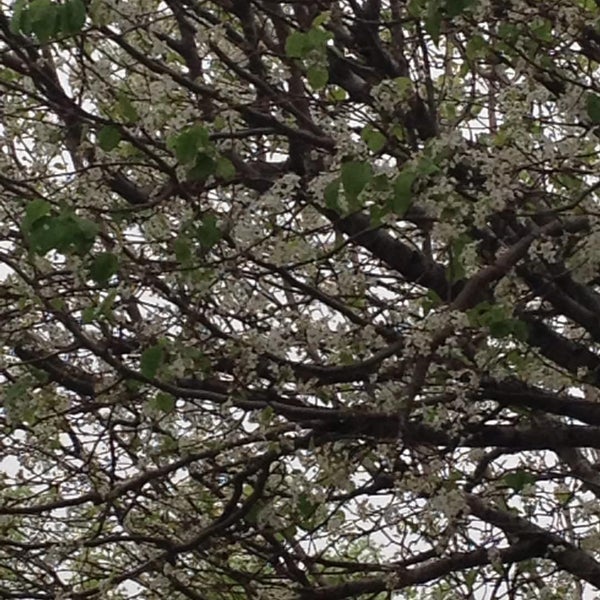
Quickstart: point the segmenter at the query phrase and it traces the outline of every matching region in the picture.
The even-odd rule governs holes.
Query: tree
[[[0,61],[1,108],[0,297],[1,388],[0,597],[38,599],[126,598],[332,600],[350,598],[579,598],[600,586],[600,227],[598,161],[600,129],[600,2],[519,0],[186,0],[20,0],[2,3]]]

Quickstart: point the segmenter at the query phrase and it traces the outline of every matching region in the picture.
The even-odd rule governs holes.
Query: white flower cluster
[[[325,190],[329,184],[335,180],[338,175],[336,172],[323,172],[312,178],[308,184],[307,188],[309,195],[322,203],[325,191]]]
[[[372,87],[370,93],[373,99],[375,108],[382,113],[387,114],[393,113],[399,105],[406,101],[412,86],[408,79],[402,77],[402,80],[384,80],[380,83]]]
[[[493,14],[494,5],[491,0],[480,0],[471,7],[473,23],[489,21]]]
[[[299,188],[300,182],[300,178],[296,173],[290,172],[285,174],[275,181],[268,191],[261,195],[259,199],[261,207],[270,212],[278,212],[285,209],[286,204],[291,206],[293,193]]]
[[[531,245],[529,253],[534,256],[536,255],[541,257],[542,259],[551,263],[555,262],[558,258],[557,246],[554,240],[550,238],[540,238],[535,240]]]
[[[339,168],[342,159],[349,157],[360,158],[369,156],[369,151],[368,147],[362,138],[351,130],[348,122],[345,116],[333,118],[328,116],[319,115],[315,115],[315,119],[325,135],[330,137],[334,140],[336,147],[336,153],[331,161],[330,168],[335,169]]]
[[[248,215],[244,215],[244,217],[237,220],[232,232],[237,244],[247,247],[251,246],[255,244],[265,237],[265,231],[263,225],[255,220],[255,217]]]
[[[590,221],[590,228],[582,240],[580,251],[567,259],[567,264],[574,278],[581,282],[586,282],[591,280],[597,278],[600,273],[600,219],[593,217],[589,217]]]
[[[581,86],[568,83],[565,83],[565,90],[557,100],[557,108],[563,118],[575,123],[584,123],[589,121],[587,110],[587,99],[586,95],[582,90]]]
[[[447,246],[461,234],[466,230],[466,225],[461,223],[460,220],[449,220],[445,219],[443,220],[439,220],[434,223],[432,230],[432,237],[441,245]]]
[[[281,330],[275,327],[270,327],[268,332],[258,337],[253,344],[255,350],[259,353],[265,352],[266,353],[270,353],[276,355],[281,355],[282,349],[286,348],[287,344],[289,344],[289,337],[288,339],[282,334],[286,334],[285,330]]]
[[[402,388],[395,382],[387,382],[378,384],[376,396],[378,403],[378,408],[383,411],[390,412],[398,412],[402,407]]]
[[[554,20],[556,30],[555,39],[577,39],[581,33],[581,30],[586,23],[587,16],[582,11],[582,4],[577,4],[565,2],[559,2],[556,7],[558,19]]]
[[[146,220],[142,226],[145,235],[147,236],[149,240],[156,241],[164,241],[166,233],[172,229],[167,218],[161,213],[155,212],[150,218]]]
[[[420,324],[420,329],[414,328],[413,330],[414,334],[410,341],[412,346],[423,352],[428,352],[432,341],[435,335],[441,331],[450,328],[455,335],[470,326],[467,315],[463,312],[454,310],[452,311],[443,308],[440,310],[431,310],[422,320]]]

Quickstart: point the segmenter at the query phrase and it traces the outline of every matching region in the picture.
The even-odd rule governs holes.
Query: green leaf
[[[88,9],[89,15],[93,24],[100,27],[109,25],[111,21],[111,15],[112,7],[104,0],[92,0],[88,5]]]
[[[199,125],[194,125],[175,136],[170,139],[167,145],[174,152],[178,162],[184,165],[192,163],[198,155],[200,150],[212,150],[212,146],[210,142],[209,133],[207,129]]]
[[[95,223],[87,219],[81,218],[66,210],[63,214],[56,216],[43,216],[36,218],[27,231],[31,249],[42,256],[53,249],[63,253],[75,252],[81,255],[89,251],[93,244],[99,229]]]
[[[553,492],[554,497],[555,497],[562,507],[567,506],[571,501],[577,497],[577,494],[574,492],[563,490],[558,489]]]
[[[314,28],[319,27],[329,22],[331,17],[331,11],[323,11],[325,12],[321,13],[314,18],[311,25]]]
[[[81,321],[82,319],[83,324],[88,324],[92,323],[95,319],[97,314],[96,308],[92,306],[87,306],[89,307],[84,308],[82,312]]]
[[[485,324],[488,318],[487,315],[494,308],[489,302],[485,301],[478,304],[472,308],[467,310],[466,313],[469,320],[470,325],[475,327],[480,326]]]
[[[188,131],[194,138],[197,148],[206,149],[212,148],[212,145],[210,141],[210,135],[208,129],[200,125],[195,125],[188,130]]]
[[[174,241],[174,245],[173,245],[175,256],[178,262],[186,265],[190,263],[192,258],[192,253],[190,240],[186,237],[180,236]]]
[[[164,349],[162,345],[158,344],[145,349],[143,352],[140,359],[140,370],[143,375],[148,378],[153,378],[164,361]]]
[[[397,176],[393,183],[393,193],[391,201],[391,207],[392,211],[400,216],[404,215],[412,203],[413,195],[412,187],[417,175],[412,169],[406,168]]]
[[[517,339],[524,342],[528,341],[529,335],[529,328],[526,322],[522,321],[519,319],[512,319],[512,335]]]
[[[414,89],[414,85],[410,77],[398,77],[393,80],[394,86],[398,92],[399,96],[404,99],[407,99]]]
[[[341,213],[341,209],[339,203],[339,197],[340,179],[336,178],[325,187],[324,194],[325,203],[326,207],[339,213]]]
[[[101,285],[105,285],[113,275],[117,273],[119,266],[119,260],[116,254],[104,252],[94,256],[90,269],[90,274],[93,280]]]
[[[25,215],[21,224],[22,228],[25,232],[30,232],[36,221],[49,215],[51,211],[51,206],[47,201],[40,199],[36,199],[30,202],[29,202],[25,210]]]
[[[20,379],[16,382],[7,386],[5,389],[4,394],[5,401],[9,401],[9,402],[21,400],[28,395],[28,392],[32,386],[32,382],[30,376],[28,376]]]
[[[471,569],[464,574],[465,582],[470,591],[472,591],[474,585],[477,580],[478,575],[478,571],[474,569]]]
[[[295,31],[286,39],[285,50],[287,56],[291,58],[305,58],[311,51],[315,50],[319,51],[319,54],[323,54],[326,48],[328,40],[332,39],[332,34],[321,27],[317,25],[312,27],[308,32]]]
[[[502,315],[500,318],[490,321],[487,325],[491,336],[499,339],[507,337],[511,335],[520,340],[525,341],[527,340],[529,332],[526,323],[514,318]]]
[[[215,174],[217,166],[216,161],[211,157],[205,153],[199,153],[196,157],[193,167],[188,171],[187,175],[190,180],[195,181],[199,180],[201,181],[206,179],[211,175]]]
[[[215,172],[216,176],[226,181],[229,181],[235,177],[237,172],[235,167],[231,161],[227,157],[223,156],[219,156],[216,161],[216,170]]]
[[[99,306],[97,310],[97,315],[101,315],[110,320],[113,315],[113,309],[117,296],[117,290],[113,288],[106,296],[102,301]]]
[[[326,30],[320,27],[313,27],[307,32],[306,37],[308,44],[310,50],[314,49],[317,50],[325,50],[328,40],[332,39],[332,34]]]
[[[588,93],[586,100],[586,106],[588,115],[593,124],[597,124],[600,123],[600,97],[596,94],[592,93]]]
[[[261,512],[264,508],[264,502],[260,501],[251,504],[250,510],[245,514],[244,519],[247,523],[253,524],[257,523]]]
[[[58,31],[58,6],[50,0],[34,0],[29,6],[27,13],[27,18],[31,26],[31,30],[36,36],[40,42],[44,43],[50,40]]]
[[[341,102],[347,99],[348,95],[346,91],[342,88],[338,86],[334,85],[329,85],[327,92],[327,96],[328,100],[330,100],[335,103]]]
[[[89,219],[81,218],[73,214],[67,214],[58,218],[63,227],[63,238],[60,243],[56,247],[57,250],[64,253],[74,251],[78,254],[82,255],[88,252],[91,248],[99,231],[98,225]]]
[[[324,88],[327,84],[329,78],[329,74],[327,69],[317,65],[311,65],[307,70],[307,78],[310,85],[313,90],[317,91]]]
[[[511,316],[511,309],[499,304],[491,304],[487,302],[482,302],[474,307],[466,311],[470,324],[479,327],[487,327],[491,336],[500,339],[512,335],[516,338],[525,341],[528,336],[528,327],[525,323]]]
[[[26,10],[26,4],[25,0],[17,0],[14,4],[12,9],[12,13],[9,26],[9,30],[15,35],[20,33],[23,29],[23,23]]]
[[[478,35],[474,35],[468,40],[466,47],[466,55],[469,60],[474,60],[481,57],[485,56],[487,52],[488,45],[482,36]]]
[[[131,100],[125,91],[121,90],[118,95],[117,105],[119,113],[124,120],[128,123],[133,123],[138,121],[139,117],[138,113],[136,109]]]
[[[488,326],[489,330],[491,336],[495,338],[500,339],[504,338],[508,336],[512,333],[512,323],[510,319],[505,319],[491,322]]]
[[[271,406],[267,406],[259,413],[258,417],[258,421],[262,426],[266,427],[270,425],[276,413]]]
[[[175,397],[169,393],[163,392],[158,392],[154,399],[153,405],[159,410],[165,413],[169,413],[175,408],[176,402]]]
[[[369,208],[369,213],[371,226],[375,228],[381,226],[383,223],[383,217],[390,213],[389,207],[372,204]]]
[[[98,133],[98,143],[101,149],[108,152],[116,148],[121,140],[121,134],[119,128],[115,126],[111,125],[105,125]]]
[[[304,519],[308,519],[313,516],[315,512],[318,505],[310,500],[309,496],[305,493],[300,493],[297,504],[297,508],[299,512]]]
[[[65,4],[60,7],[60,28],[63,33],[68,34],[75,34],[80,32],[85,24],[86,16],[86,7],[82,0],[68,0]]]
[[[370,182],[373,176],[372,166],[368,162],[358,161],[349,161],[342,164],[341,171],[341,181],[347,198],[350,204],[354,205],[359,195]]]
[[[511,473],[506,474],[503,478],[504,483],[511,488],[516,492],[521,492],[526,485],[534,484],[537,480],[532,474],[525,471],[521,469],[517,469],[517,470]]]
[[[504,21],[499,24],[498,29],[498,34],[501,39],[506,42],[507,45],[511,46],[522,36],[521,31],[518,24],[513,23],[509,21]]]
[[[407,11],[410,16],[414,18],[420,18],[422,15],[423,7],[424,3],[423,0],[408,0]]]
[[[541,23],[538,23],[531,28],[533,33],[541,40],[547,42],[551,42],[553,39],[553,22],[547,19],[543,19]]]
[[[446,0],[445,9],[447,16],[451,18],[458,16],[462,13],[468,8],[475,3],[476,0]]]
[[[143,384],[139,381],[136,379],[125,379],[125,385],[128,390],[134,392],[134,393],[140,390]]]
[[[291,58],[302,58],[310,49],[307,42],[308,42],[307,35],[304,33],[299,31],[295,31],[286,39],[285,50],[286,55]]]
[[[388,178],[385,174],[379,174],[375,175],[371,181],[371,187],[374,191],[381,192],[385,192],[390,190],[391,188],[390,180]]]
[[[210,214],[203,218],[202,225],[197,230],[197,237],[204,249],[209,249],[215,245],[222,238],[222,234],[217,224],[216,215]]]
[[[63,237],[63,230],[56,218],[46,216],[36,220],[28,232],[28,240],[31,250],[36,253],[43,256],[57,245]]]
[[[440,167],[428,156],[423,156],[419,161],[417,165],[416,170],[417,174],[427,176],[434,174],[440,171]]]
[[[173,144],[172,144],[175,155],[180,164],[190,164],[196,157],[198,149],[195,139],[189,132],[184,132],[176,138]]]
[[[370,125],[366,125],[361,132],[361,136],[369,148],[373,153],[377,153],[382,150],[385,145],[387,141],[387,137],[379,131],[375,129]]]
[[[54,297],[55,298],[51,298],[49,303],[51,307],[55,310],[65,310],[65,309],[67,305],[64,298],[60,298]]]
[[[428,9],[425,21],[425,31],[431,36],[432,40],[437,47],[440,35],[442,18],[442,13],[439,0],[430,0],[428,4]]]

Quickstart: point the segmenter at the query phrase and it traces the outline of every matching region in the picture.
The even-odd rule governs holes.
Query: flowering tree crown
[[[0,24],[0,407],[0,597],[44,600],[110,598],[333,600],[349,598],[580,598],[600,585],[600,227],[598,163],[600,128],[600,3],[587,0],[309,0],[294,3],[264,0],[19,0],[1,3]]]

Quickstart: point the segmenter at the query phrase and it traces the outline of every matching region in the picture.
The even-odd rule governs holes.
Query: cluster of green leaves
[[[527,339],[528,332],[526,324],[522,321],[511,316],[509,310],[498,303],[494,304],[487,302],[483,302],[472,308],[467,311],[470,324],[475,327],[483,327],[487,328],[491,336],[499,339],[513,336],[518,339],[523,340]]]
[[[222,233],[215,215],[210,212],[201,219],[184,224],[173,244],[173,251],[178,262],[185,267],[192,267],[202,255],[216,245],[222,238]]]
[[[143,376],[149,379],[152,379],[159,375],[167,360],[168,350],[166,342],[162,340],[157,343],[148,347],[143,351],[140,357],[140,371]],[[169,413],[175,408],[176,400],[172,394],[159,390],[150,397],[149,406],[159,412],[164,413]]]
[[[384,148],[387,141],[387,137],[378,129],[369,124],[363,128],[361,133],[361,137],[365,142],[371,151],[375,154],[379,152]]]
[[[61,4],[48,0],[34,0],[30,2],[23,0],[16,0],[13,9],[10,25],[11,32],[15,34],[35,35],[39,42],[44,43],[61,36],[69,36],[77,34],[82,30],[86,19],[86,6],[83,0],[67,0]]]
[[[149,347],[143,351],[140,361],[140,370],[143,376],[148,378],[152,378],[156,376],[165,359],[165,349],[164,344],[160,343]]]
[[[190,180],[204,180],[213,175],[226,181],[232,179],[236,173],[235,167],[229,159],[218,152],[217,148],[211,140],[208,129],[199,125],[194,125],[168,139],[167,147],[173,151],[179,163],[189,167],[187,175]]]
[[[340,194],[342,189],[349,213],[362,209],[364,205],[361,194],[365,190],[383,194],[386,199],[383,205],[374,205],[370,207],[371,215],[374,221],[378,222],[385,215],[391,213],[401,216],[405,214],[412,204],[415,194],[416,185],[420,182],[425,183],[429,177],[439,171],[439,168],[431,157],[424,155],[416,163],[404,166],[395,177],[391,178],[383,174],[374,174],[372,163],[368,161],[356,160],[348,160],[342,163],[339,177],[330,182],[326,188],[324,194],[325,203],[327,207],[341,214],[345,212],[340,202]],[[385,142],[385,136],[376,131],[369,130],[366,134],[363,130],[363,139],[368,139],[367,143],[371,148],[380,149]]]
[[[36,199],[28,204],[21,225],[22,230],[32,252],[43,256],[53,250],[62,254],[75,254],[81,256],[88,254],[92,248],[99,230],[98,225],[91,220],[78,216],[71,208],[66,208],[59,212],[53,211],[52,206],[46,200]],[[89,276],[100,285],[106,285],[112,276],[119,270],[119,260],[116,254],[108,252],[100,252],[90,258],[89,265]]]
[[[442,27],[442,23],[446,20],[451,20],[465,12],[469,8],[477,3],[478,0],[410,0],[408,9],[410,14],[414,17],[424,17],[425,28],[431,37],[434,43],[438,44]]]
[[[100,148],[106,152],[109,152],[117,147],[121,140],[121,133],[119,128],[114,125],[107,125],[100,129],[97,135],[97,141]]]
[[[83,309],[81,315],[81,319],[82,323],[87,324],[92,323],[97,320],[100,321],[112,321],[114,317],[113,309],[117,298],[117,290],[111,289],[103,298],[99,297],[94,299],[92,304]]]
[[[537,478],[529,472],[519,468],[514,471],[507,473],[502,479],[505,485],[518,493],[522,491],[526,485],[534,485],[537,481]]]
[[[107,116],[113,122],[102,127],[97,133],[97,142],[100,148],[106,152],[110,152],[118,146],[122,139],[122,132],[120,123],[127,125],[134,124],[139,121],[140,116],[128,93],[124,88],[118,91],[116,102],[108,108],[104,109]]]
[[[119,260],[116,254],[108,252],[100,252],[93,257],[90,266],[90,275],[94,281],[101,285],[105,285],[108,283],[112,276],[116,274],[119,268]]]
[[[325,12],[315,18],[309,30],[305,32],[296,30],[287,38],[285,50],[288,57],[302,61],[306,69],[307,80],[314,90],[320,90],[327,85],[329,78],[329,72],[327,66],[327,44],[334,36],[322,26],[329,20],[329,13]]]
[[[40,199],[35,199],[27,205],[21,227],[29,245],[30,250],[43,256],[52,250],[65,254],[73,253],[83,255],[91,249],[99,229],[97,224],[90,220],[78,216],[71,209],[67,208],[58,213],[52,210],[52,206],[47,201]]]

